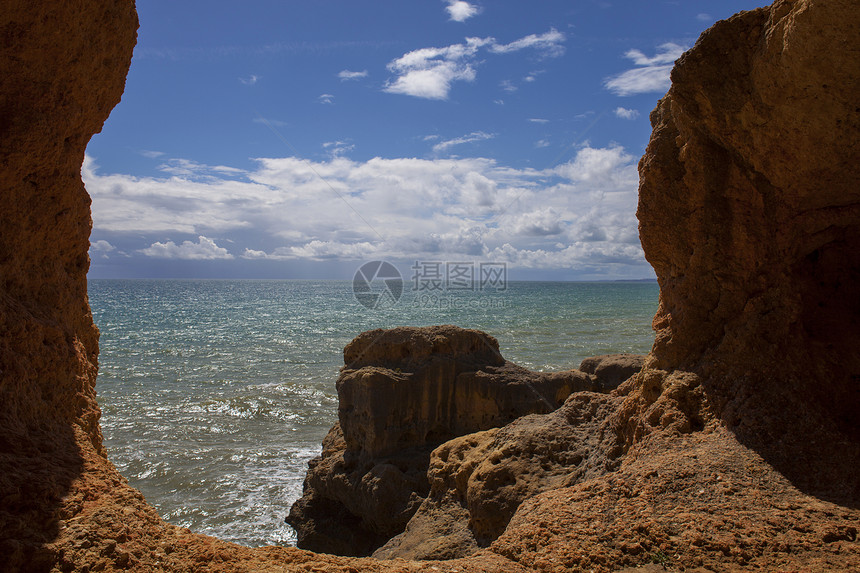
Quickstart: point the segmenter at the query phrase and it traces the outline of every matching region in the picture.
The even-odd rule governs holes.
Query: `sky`
[[[198,1],[139,0],[140,31],[122,101],[88,147],[81,174],[93,201],[90,278],[351,278],[361,263],[387,260],[405,272],[417,262],[504,263],[512,280],[616,280],[654,277],[639,243],[636,217],[638,175],[636,167],[650,136],[649,113],[668,88],[671,65],[712,23],[761,4],[761,0],[538,0],[430,0]]]

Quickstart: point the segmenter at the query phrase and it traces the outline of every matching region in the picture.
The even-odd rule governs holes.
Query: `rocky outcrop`
[[[606,382],[576,370],[548,374],[529,371],[503,360],[496,340],[485,333],[448,326],[368,331],[358,336],[344,350],[345,365],[338,380],[339,422],[325,439],[322,455],[311,462],[302,498],[295,503],[287,520],[297,531],[300,547],[323,552],[350,555],[367,555],[401,531],[431,490],[427,475],[431,450],[452,438],[504,425],[527,414],[552,412],[573,392],[601,390]]]
[[[618,469],[624,448],[619,437],[608,424],[609,415],[619,407],[620,398],[589,392],[577,392],[569,397],[562,407],[550,414],[525,416],[503,427],[465,436],[449,441],[433,451],[429,469],[430,493],[403,532],[373,554],[378,558],[449,559],[466,556],[489,544],[503,532],[520,504],[525,500],[542,492],[573,485]]]
[[[860,78],[860,53],[851,33],[860,25],[860,5],[840,0],[798,0],[740,14],[711,28],[675,66],[672,88],[651,116],[655,131],[640,167],[640,233],[647,258],[654,265],[661,288],[654,349],[644,363],[629,367],[638,372],[608,397],[576,392],[555,414],[527,416],[504,427],[457,438],[436,448],[430,459],[430,493],[403,532],[376,552],[375,556],[445,559],[470,553],[488,542],[491,550],[537,571],[604,570],[650,562],[684,567],[834,570],[860,567],[857,532],[860,521],[860,427],[858,421],[860,293],[860,123],[854,87]],[[582,476],[572,470],[577,451],[588,452]],[[594,372],[604,368],[598,358],[582,366]]]
[[[463,559],[425,562],[334,557],[288,548],[244,548],[167,525],[103,456],[94,388],[98,341],[85,296],[90,202],[78,176],[85,146],[120,97],[134,41],[136,18],[131,0],[77,0],[39,3],[4,0],[0,15],[0,182],[4,203],[0,218],[0,554],[8,571],[553,571],[607,571],[643,565],[676,569],[849,571],[860,569],[857,418],[860,213],[860,121],[856,92],[860,70],[856,31],[860,26],[860,6],[853,0],[777,0],[771,7],[743,13],[711,28],[675,66],[672,88],[652,115],[654,134],[640,166],[640,232],[646,256],[657,272],[661,290],[654,348],[642,370],[609,396],[575,392],[556,413],[528,415],[505,427],[466,435],[440,445],[432,456],[428,495],[400,538],[382,550],[440,558],[468,553],[504,530],[490,545]],[[375,432],[354,442],[387,451],[386,438]],[[442,409],[432,414],[433,423],[459,424],[459,414]],[[348,448],[335,432],[327,442],[324,459]]]
[[[628,405],[636,404],[630,438],[634,441],[654,428],[652,421],[676,411],[692,419],[720,421],[743,443],[759,452],[804,491],[841,501],[860,497],[860,449],[860,352],[860,146],[860,117],[856,86],[860,78],[860,49],[856,40],[860,6],[849,0],[778,1],[769,9],[745,13],[714,26],[679,60],[672,74],[672,88],[651,115],[654,132],[640,167],[639,231],[647,259],[654,266],[660,283],[660,307],[654,320],[657,336],[650,360]],[[674,371],[697,375],[698,395],[667,396]]]
[[[661,289],[654,347],[641,372],[614,392],[624,402],[608,421],[622,436],[627,450],[618,471],[573,486],[544,492],[525,501],[491,549],[528,567],[543,571],[612,569],[648,560],[682,568],[705,567],[709,570],[853,570],[860,566],[857,532],[860,521],[858,402],[858,357],[860,270],[860,119],[855,88],[860,77],[860,51],[855,37],[860,21],[860,4],[845,0],[776,1],[771,7],[742,13],[709,29],[674,66],[671,88],[650,117],[655,130],[640,166],[640,234],[645,254],[656,270]]]
[[[594,375],[601,389],[608,391],[613,390],[634,375],[640,372],[644,364],[646,356],[634,354],[611,354],[596,356],[584,359],[578,368],[582,372]]]

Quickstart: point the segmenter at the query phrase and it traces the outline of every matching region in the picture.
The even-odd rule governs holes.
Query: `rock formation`
[[[468,557],[446,561],[375,560],[319,555],[292,548],[243,548],[168,525],[116,471],[103,453],[94,391],[98,338],[85,297],[90,204],[79,175],[85,146],[120,97],[135,38],[136,18],[131,0],[78,0],[39,3],[5,0],[0,11],[0,181],[4,203],[0,220],[0,565],[8,571],[582,571],[607,571],[647,564],[687,570],[860,570],[860,520],[858,403],[860,322],[860,109],[858,105],[860,5],[854,0],[783,0],[716,24],[676,63],[669,92],[652,114],[653,136],[640,166],[640,233],[646,256],[657,272],[661,290],[654,347],[642,370],[609,395],[575,391],[555,413],[527,415],[505,426],[453,438],[432,450],[426,497],[402,534],[379,550],[379,556]],[[492,406],[475,415],[439,407],[410,430],[397,428],[405,443],[442,441],[457,424],[496,417]],[[391,456],[386,436],[353,428],[340,439],[336,430],[325,445],[329,458],[353,446]],[[375,381],[405,378],[403,365],[372,366],[375,345],[368,345],[366,366],[358,352],[353,370],[372,369]],[[505,378],[506,366],[489,357],[485,367],[460,373],[481,389],[485,372]],[[355,379],[354,404],[361,406],[361,380]],[[355,407],[356,419],[376,413]]]
[[[503,427],[468,435],[449,441],[433,451],[429,470],[430,492],[403,532],[373,554],[378,558],[447,559],[467,556],[488,545],[504,531],[515,512],[523,501],[541,492],[569,486],[617,470],[624,448],[620,437],[607,422],[610,414],[618,408],[621,398],[581,390],[570,396],[563,406],[551,414],[525,416]]]
[[[292,507],[288,521],[298,532],[299,547],[323,552],[350,555],[368,555],[402,530],[431,490],[427,474],[431,450],[453,438],[501,426],[528,414],[553,412],[573,392],[615,388],[619,382],[574,370],[549,374],[532,372],[503,360],[496,340],[485,333],[448,326],[368,331],[359,336],[344,348],[344,367],[337,382],[339,402],[339,421],[324,440],[322,456],[312,461],[305,483],[304,496]]]
[[[802,490],[836,500],[858,500],[860,413],[860,215],[860,104],[856,87],[860,78],[860,46],[857,41],[858,3],[845,0],[777,2],[769,9],[745,13],[714,26],[679,60],[672,74],[672,88],[651,115],[654,131],[647,152],[640,164],[640,235],[647,259],[655,268],[660,284],[660,307],[653,323],[658,334],[642,384],[634,393],[639,399],[636,412],[680,410],[692,419],[717,419],[746,445],[760,453]],[[688,394],[666,399],[665,392],[673,371],[695,373],[704,402],[694,407]],[[634,416],[631,441],[650,430]]]

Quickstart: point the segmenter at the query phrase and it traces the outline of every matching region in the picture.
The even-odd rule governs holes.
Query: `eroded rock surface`
[[[620,437],[607,422],[620,403],[621,398],[589,392],[577,392],[569,397],[561,408],[550,414],[525,416],[503,427],[468,435],[449,441],[433,451],[428,475],[432,490],[404,531],[373,554],[379,558],[448,559],[469,555],[496,539],[505,529],[514,513],[523,501],[541,492],[573,485],[618,469],[624,448]]]
[[[646,355],[630,354],[611,354],[591,357],[582,361],[578,369],[582,372],[594,375],[601,389],[605,391],[611,391],[630,378],[641,371],[646,359]]]
[[[674,67],[672,88],[651,115],[654,133],[640,168],[640,235],[647,259],[655,268],[660,284],[660,307],[654,321],[658,336],[636,394],[641,400],[636,416],[666,394],[670,371],[686,371],[699,376],[704,401],[693,416],[721,421],[744,444],[760,453],[804,491],[844,502],[860,498],[860,415],[860,192],[860,114],[856,87],[860,81],[860,43],[855,32],[860,21],[860,4],[849,0],[777,1],[771,8],[742,14],[712,27]],[[652,424],[646,419],[633,433],[647,433]]]
[[[325,552],[349,555],[367,555],[401,531],[431,490],[427,474],[432,449],[452,438],[504,425],[526,414],[553,412],[573,391],[596,390],[602,385],[596,377],[575,370],[549,374],[532,372],[503,360],[496,339],[482,332],[448,326],[368,331],[358,336],[344,350],[345,365],[338,380],[339,422],[326,437],[322,456],[312,461],[305,483],[304,496],[292,507],[288,520],[298,533],[300,547]]]

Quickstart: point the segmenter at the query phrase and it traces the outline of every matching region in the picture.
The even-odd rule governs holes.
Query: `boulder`
[[[579,371],[594,375],[601,389],[608,392],[616,388],[642,369],[646,356],[634,354],[611,354],[607,355],[601,355],[584,359],[579,366]]]
[[[503,360],[496,339],[482,332],[450,326],[404,327],[362,333],[344,348],[344,365],[336,384],[339,400],[339,421],[326,438],[323,454],[310,463],[302,498],[293,505],[287,520],[297,531],[299,547],[318,551],[350,555],[367,555],[401,531],[431,490],[427,477],[431,450],[450,439],[506,424],[527,414],[553,412],[574,392],[600,388],[596,377],[574,370],[549,374],[532,372]]]

